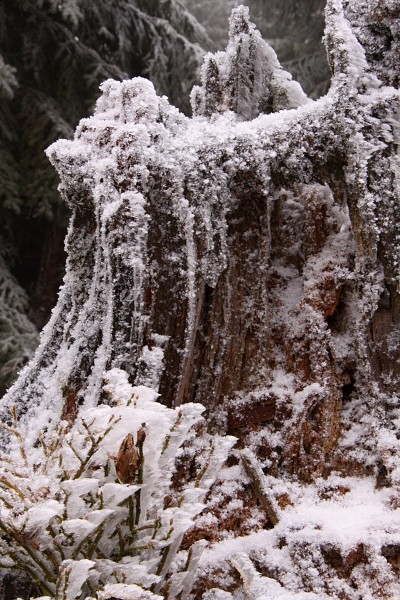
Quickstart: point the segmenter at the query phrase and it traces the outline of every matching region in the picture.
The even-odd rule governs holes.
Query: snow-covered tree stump
[[[204,558],[193,593],[208,598],[230,597],[241,581],[250,594],[278,590],[279,584],[294,592],[302,589],[319,598],[395,598],[400,550],[400,531],[393,515],[400,505],[398,457],[398,386],[400,382],[399,203],[398,193],[399,61],[398,5],[390,0],[328,1],[325,41],[333,74],[330,92],[318,101],[308,100],[297,83],[281,69],[275,55],[250,22],[245,7],[233,11],[227,52],[205,57],[202,86],[192,92],[194,118],[188,119],[156,94],[148,80],[105,81],[93,118],[82,120],[72,141],[59,141],[47,151],[62,180],[60,191],[73,212],[67,240],[68,262],[64,286],[35,358],[3,400],[3,414],[16,403],[21,427],[29,425],[26,443],[34,445],[40,431],[53,431],[63,419],[72,426],[80,412],[105,401],[103,376],[109,368],[125,369],[132,384],[149,386],[160,392],[160,401],[172,409],[189,402],[203,403],[210,434],[234,434],[239,440],[228,468],[244,481],[211,496],[208,516],[186,538],[187,547],[203,538],[216,542],[227,535],[250,534],[242,546],[217,546]],[[368,498],[374,523],[359,518],[344,540],[341,526]],[[245,517],[228,526],[226,498],[255,515],[251,525]]]

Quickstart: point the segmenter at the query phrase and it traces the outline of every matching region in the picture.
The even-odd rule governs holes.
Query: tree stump
[[[300,88],[280,66],[275,55],[255,29],[242,6],[233,12],[227,51],[206,57],[201,86],[192,92],[194,118],[184,117],[144,79],[104,83],[93,117],[81,121],[73,141],[58,141],[47,152],[62,181],[60,191],[73,213],[66,242],[68,254],[67,271],[59,299],[36,356],[3,401],[3,413],[16,402],[22,423],[31,423],[27,437],[34,443],[40,429],[54,427],[65,409],[65,389],[73,389],[79,406],[92,406],[101,401],[104,371],[115,366],[126,370],[132,383],[158,389],[161,401],[171,408],[190,401],[204,404],[210,433],[233,434],[259,458],[268,477],[310,484],[334,476],[375,478],[377,486],[399,486],[397,447],[400,321],[399,267],[400,213],[398,194],[399,35],[395,25],[400,16],[400,8],[390,1],[327,1],[325,42],[333,75],[330,93],[316,101],[308,100]],[[312,583],[302,581],[304,590],[315,591]]]

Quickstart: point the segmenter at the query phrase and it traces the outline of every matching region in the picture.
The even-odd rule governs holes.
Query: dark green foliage
[[[26,315],[28,307],[28,299],[26,294],[11,275],[5,263],[0,256],[0,396],[4,393],[15,377],[18,372],[30,358],[38,342],[38,332]]]

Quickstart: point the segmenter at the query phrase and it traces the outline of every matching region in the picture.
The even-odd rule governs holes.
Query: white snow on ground
[[[271,570],[280,574],[279,580],[284,583],[284,588],[276,581],[259,575],[255,571],[251,574],[252,598],[259,600],[265,599],[336,598],[336,595],[328,595],[321,589],[319,594],[299,592],[299,582],[294,573],[297,566],[293,564],[292,549],[296,546],[302,570],[309,571],[309,579],[320,579],[320,574],[306,557],[301,560],[301,548],[311,545],[315,548],[333,548],[345,557],[363,543],[367,553],[374,552],[380,554],[383,546],[400,545],[400,508],[392,509],[393,492],[390,488],[376,489],[374,479],[370,478],[364,479],[332,476],[327,479],[318,480],[315,484],[307,486],[275,480],[271,477],[266,477],[266,482],[276,494],[287,492],[294,504],[280,511],[280,522],[272,530],[261,530],[245,537],[224,540],[204,550],[200,563],[200,568],[207,572],[226,561],[237,562],[237,557],[262,557],[265,563]],[[400,585],[396,583],[393,590],[400,595]]]

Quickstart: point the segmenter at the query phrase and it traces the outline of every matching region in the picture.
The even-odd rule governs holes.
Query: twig
[[[105,530],[101,527],[92,543],[89,547],[87,554],[87,558],[90,559],[92,558],[99,542]]]
[[[73,440],[67,440],[67,443],[70,448],[81,464],[81,466],[85,464],[85,461],[80,455],[74,447],[72,441]],[[75,477],[74,478],[75,480]]]
[[[21,500],[25,501],[27,499],[26,498],[23,492],[14,484],[13,484],[7,480],[3,475],[1,478],[0,476],[0,483],[1,483],[8,488],[13,490],[19,496]]]
[[[10,552],[9,555],[14,561],[18,565],[16,568],[25,572],[29,574],[43,592],[47,595],[53,597],[54,590],[50,588],[47,584],[38,577],[34,569],[29,566],[26,562],[22,563],[16,552]]]
[[[266,513],[271,522],[275,527],[279,522],[279,510],[273,497],[267,491],[265,487],[264,478],[261,468],[256,457],[249,449],[246,449],[241,452],[241,457],[245,471],[250,480],[255,493],[262,507]]]
[[[65,556],[62,548],[61,545],[57,544],[54,544],[55,549],[59,552],[62,560],[65,560]],[[50,525],[48,525],[47,530],[52,538],[55,540],[57,536],[57,535],[52,526]]]
[[[85,543],[87,543],[92,537],[93,536],[97,534],[102,527],[102,524],[100,524],[91,532],[85,537],[82,540],[79,544],[72,556],[73,559],[76,560],[80,553]]]
[[[200,472],[196,479],[195,483],[195,487],[198,487],[202,479],[207,471],[210,464],[210,460],[215,450],[215,448],[213,444],[212,444],[207,460],[203,468]]]
[[[181,422],[182,421],[182,417],[183,415],[182,410],[179,410],[179,412],[176,420],[173,426],[170,431],[170,434],[167,435],[164,441],[164,442],[162,450],[161,455],[167,450],[171,438],[171,434],[174,432]]]
[[[23,439],[18,429],[18,423],[16,410],[16,406],[14,404],[11,408],[11,412],[12,414],[15,433],[19,441],[19,445],[21,456],[25,464],[26,466],[27,464],[27,459]]]
[[[3,520],[0,518],[0,529],[4,531],[4,533],[15,540],[15,541],[30,557],[42,571],[45,575],[47,580],[50,582],[55,582],[53,574],[49,571],[47,567],[35,554],[23,540],[19,534],[11,527],[7,527]]]

